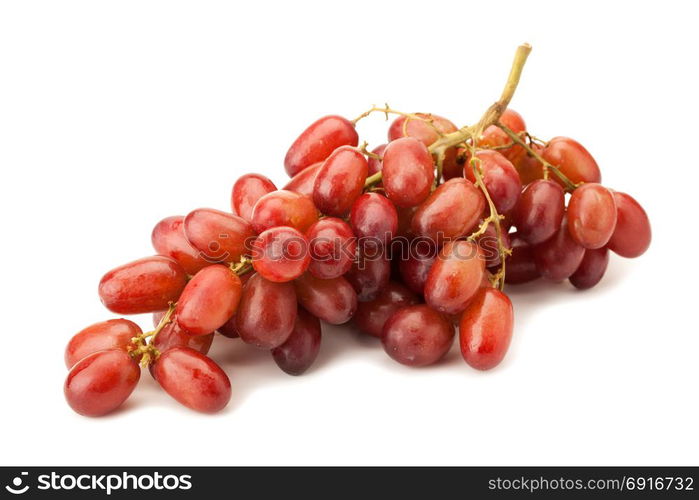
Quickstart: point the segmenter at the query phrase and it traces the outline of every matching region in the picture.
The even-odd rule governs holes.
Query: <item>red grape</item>
[[[184,216],[172,216],[161,220],[154,228],[152,232],[151,239],[154,248],[158,254],[169,257],[177,261],[183,268],[187,274],[193,275],[203,268],[212,263],[203,258],[200,251],[194,248],[187,239],[184,232]]]
[[[614,197],[617,209],[617,222],[615,230],[608,243],[608,248],[623,257],[634,258],[643,254],[649,247],[651,240],[651,227],[647,214],[640,204],[633,198],[629,195],[621,192],[613,192]]]
[[[498,365],[504,357],[510,344],[513,330],[514,316],[512,304],[508,296],[495,288],[481,288],[464,312],[459,325],[461,352],[466,362],[471,366],[480,370],[488,370]]]
[[[478,143],[479,146],[491,148],[496,147],[500,147],[513,143],[512,139],[501,129],[496,125],[492,125],[487,127]],[[506,109],[501,116],[499,121],[513,131],[518,134],[526,130],[526,125],[521,115],[512,109]],[[522,146],[515,144],[500,150],[505,157],[514,164],[518,162],[525,155],[526,151]]]
[[[241,295],[241,282],[237,275],[224,265],[212,265],[202,270],[193,277],[186,286],[176,306],[177,322],[184,330],[192,335],[208,335],[224,324],[236,311]]]
[[[205,355],[193,349],[186,347],[173,347],[160,355],[153,365],[152,372],[155,379],[168,394],[180,403],[193,410],[206,413],[212,413],[222,410],[228,403],[231,396],[231,387],[229,378],[221,368],[212,360]]]
[[[268,229],[262,232],[253,244],[252,263],[255,271],[269,281],[278,282],[285,282],[293,280],[305,272],[309,265],[311,257],[309,250],[309,242],[301,232],[291,227],[282,226]]]
[[[294,176],[282,189],[285,190],[295,192],[312,198],[315,184],[315,180],[324,162],[318,162],[304,169]]]
[[[370,156],[367,161],[368,163],[368,176],[372,175],[382,170],[382,159],[378,159]],[[382,157],[385,150],[388,144],[381,144],[372,150],[371,153],[380,157]]]
[[[318,220],[318,211],[309,197],[292,191],[279,190],[270,193],[259,199],[253,210],[252,224],[255,231],[260,233],[269,228],[280,226],[290,226],[304,233],[313,224]]]
[[[277,283],[269,281],[256,273],[250,277],[244,288],[236,316],[236,327],[241,339],[246,343],[265,349],[271,349],[284,343],[288,338],[293,328],[297,313],[297,298],[292,283]]]
[[[609,260],[609,254],[608,249],[603,247],[598,249],[590,249],[586,250],[583,259],[575,272],[569,277],[569,281],[577,288],[581,289],[585,289],[593,287],[601,280],[605,273]]]
[[[613,193],[598,183],[586,183],[575,189],[570,197],[567,214],[569,231],[574,240],[587,249],[596,249],[605,246],[613,234],[617,219],[617,211]]]
[[[417,238],[411,242],[409,249],[409,255],[405,258],[401,258],[399,262],[399,267],[400,275],[403,281],[408,288],[416,294],[423,295],[425,285],[429,271],[437,257],[438,249],[433,240],[420,238]]]
[[[361,194],[368,172],[367,161],[363,154],[353,147],[345,146],[337,149],[327,158],[317,175],[315,181],[313,195],[313,202],[322,213],[335,216],[342,216],[348,213],[355,199]]]
[[[556,167],[571,181],[576,184],[582,182],[590,182],[597,183],[601,182],[601,172],[596,162],[590,153],[580,144],[572,139],[565,137],[555,137],[547,144],[542,153],[542,157],[551,164]],[[563,183],[554,175],[551,177],[563,186]]]
[[[285,372],[291,375],[300,375],[306,371],[314,362],[320,349],[321,337],[321,330],[320,321],[314,316],[303,309],[299,308],[297,316],[292,333],[284,343],[271,351],[273,358],[278,366]]]
[[[534,250],[534,256],[537,268],[541,276],[552,281],[561,281],[566,279],[572,275],[580,265],[585,253],[585,249],[574,240],[568,229],[567,219],[564,218],[560,228],[552,238],[536,246]]]
[[[240,177],[235,183],[232,190],[231,199],[231,205],[233,213],[248,221],[251,221],[253,208],[256,202],[263,196],[277,189],[273,182],[265,176],[258,174],[247,174]]]
[[[354,323],[364,332],[375,337],[381,337],[382,330],[385,323],[394,312],[403,307],[419,303],[417,296],[399,282],[394,281],[390,281],[374,300],[369,302],[359,302],[353,319]]]
[[[429,146],[439,139],[441,135],[456,131],[458,127],[449,120],[443,117],[437,115],[420,113],[415,114],[423,120],[404,116],[397,117],[392,123],[388,132],[388,138],[390,142],[403,137],[412,137],[422,142],[425,146]]]
[[[486,228],[485,232],[477,238],[477,242],[482,251],[486,261],[486,267],[490,268],[498,266],[501,264],[501,258],[499,248],[497,230],[494,223],[490,222]],[[511,244],[509,236],[505,227],[503,227],[503,221],[501,221],[501,231],[500,238],[504,247],[507,249],[511,249]]]
[[[82,415],[92,417],[101,416],[113,411],[123,404],[133,391],[137,384],[140,377],[140,367],[123,349],[109,349],[95,352],[77,362],[70,371],[65,381],[64,392],[67,401],[73,410]]]
[[[523,186],[525,186],[536,180],[543,178],[543,164],[533,156],[527,153],[521,157],[518,162],[513,164],[518,172]],[[536,143],[532,143],[531,147],[537,154],[542,155],[544,147]]]
[[[448,314],[456,314],[463,311],[472,297],[480,287],[485,269],[485,260],[479,248],[473,243],[462,240],[448,242],[441,251],[429,272],[425,286],[425,299],[428,305],[440,312]]]
[[[381,336],[383,347],[390,357],[402,364],[410,366],[426,366],[437,362],[448,352],[452,345],[454,334],[454,326],[438,312],[423,304],[404,307],[399,309],[391,315],[384,325]]]
[[[376,193],[365,193],[358,197],[352,206],[350,216],[350,222],[356,236],[361,239],[372,240],[378,244],[387,245],[393,237],[397,234],[398,228],[398,214],[395,207],[386,197]]]
[[[506,261],[506,269],[505,282],[509,284],[520,284],[535,280],[541,276],[536,266],[534,258],[534,247],[521,238],[518,233],[511,233],[509,236],[512,253]]]
[[[385,150],[383,160],[383,184],[387,196],[392,202],[401,207],[410,207],[418,205],[429,196],[434,178],[434,167],[432,158],[425,145],[416,139],[410,137],[406,137],[392,141]]]
[[[311,261],[308,270],[316,277],[322,279],[332,279],[343,275],[352,267],[356,250],[356,241],[352,230],[348,224],[339,218],[327,217],[320,220],[310,227],[306,234],[309,244]]]
[[[114,319],[93,324],[85,328],[73,336],[66,347],[65,354],[65,363],[68,370],[72,367],[79,361],[85,357],[95,352],[110,349],[120,349],[126,352],[131,344],[131,339],[142,334],[141,328],[133,322],[122,318],[120,319]]]
[[[357,259],[353,264],[349,272],[345,276],[356,292],[359,301],[367,301],[374,300],[378,294],[388,283],[391,273],[391,264],[383,248],[379,247],[377,248],[368,248],[367,251],[361,251]]]
[[[193,247],[200,251],[203,257],[211,262],[236,262],[249,251],[250,245],[255,236],[252,227],[249,222],[239,216],[213,209],[201,208],[191,212],[185,217],[184,224],[185,235]]]
[[[521,179],[516,169],[508,159],[497,151],[487,150],[476,152],[476,156],[480,161],[480,171],[483,177],[483,181],[498,212],[502,214],[508,212],[514,208],[520,196],[521,190]],[[472,164],[469,160],[464,167],[464,176],[475,184],[476,180],[473,170]]]
[[[552,237],[559,228],[564,214],[565,202],[563,189],[556,182],[549,180],[537,180],[525,187],[513,213],[513,220],[519,236],[530,244],[537,244],[545,241]]]
[[[307,167],[317,162],[325,161],[336,148],[347,145],[352,146],[358,146],[358,136],[353,123],[340,116],[330,115],[321,118],[309,126],[294,142],[287,153],[284,162],[286,171],[291,178]]]
[[[102,302],[110,311],[120,314],[135,314],[151,312],[167,309],[169,303],[177,300],[186,284],[186,273],[176,261],[170,258],[162,256],[153,256],[137,260],[113,269],[104,275],[99,284],[99,295]]]
[[[203,354],[207,354],[213,341],[214,334],[202,335],[193,335],[182,328],[178,323],[176,315],[173,315],[170,322],[165,325],[162,329],[151,341],[152,345],[161,353],[166,351],[171,348],[179,346],[184,347],[189,347],[198,351]],[[155,327],[157,327],[165,314],[165,310],[153,314],[153,322]]]
[[[332,324],[341,324],[349,321],[357,309],[357,295],[348,281],[342,277],[326,280],[318,279],[308,272],[293,282],[299,303],[309,312],[320,319]]]

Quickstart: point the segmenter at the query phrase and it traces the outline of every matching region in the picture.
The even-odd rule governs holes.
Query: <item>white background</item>
[[[692,3],[496,2],[189,2],[142,1],[4,2],[0,8],[0,149],[2,228],[0,408],[0,464],[26,464],[698,464],[697,398],[699,330],[696,324],[696,202],[699,186],[697,158],[697,32]],[[537,136],[569,135],[581,141],[598,158],[606,185],[630,193],[645,205],[653,222],[654,242],[645,256],[632,262],[614,257],[602,285],[583,293],[566,284],[510,288],[516,311],[516,333],[506,361],[491,373],[478,373],[463,363],[456,348],[440,366],[413,370],[390,361],[378,344],[347,327],[325,329],[321,355],[310,373],[297,379],[280,372],[267,353],[218,337],[213,353],[232,378],[233,397],[228,409],[216,416],[197,415],[174,402],[144,372],[141,384],[124,409],[107,418],[89,419],[74,414],[63,401],[63,349],[70,336],[88,324],[113,317],[97,300],[97,281],[109,268],[151,253],[150,230],[159,219],[203,206],[227,209],[231,185],[240,174],[255,170],[284,185],[283,155],[295,136],[314,119],[333,112],[353,118],[374,103],[446,115],[459,124],[472,123],[499,94],[517,44],[529,40],[534,48],[513,103]],[[385,123],[378,116],[360,124],[360,133],[374,146],[383,140]],[[151,318],[136,318],[146,328]]]

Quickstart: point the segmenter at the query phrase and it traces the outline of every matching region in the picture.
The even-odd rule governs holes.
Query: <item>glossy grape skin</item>
[[[579,143],[572,139],[565,137],[555,137],[549,141],[542,153],[542,157],[552,165],[557,167],[567,178],[575,184],[582,182],[601,183],[601,172],[596,162],[590,153]],[[554,174],[550,177],[560,184],[564,185]]]
[[[388,137],[389,141],[394,141],[403,137],[412,137],[422,142],[425,146],[429,146],[439,139],[441,134],[446,134],[457,130],[456,125],[446,118],[432,114],[416,113],[417,116],[426,119],[432,120],[431,124],[423,120],[417,119],[411,119],[405,116],[398,116],[392,123],[388,132]],[[407,124],[404,123],[408,120]]]
[[[321,341],[321,327],[319,319],[306,311],[302,308],[299,308],[293,330],[291,334],[285,343],[273,349],[271,353],[276,364],[286,373],[292,375],[301,375],[313,364],[319,352]]]
[[[516,233],[511,233],[509,237],[512,253],[508,258],[506,262],[506,269],[505,282],[509,284],[521,284],[538,279],[541,275],[536,266],[534,258],[534,247],[526,242]]]
[[[358,146],[358,136],[354,124],[341,116],[329,115],[319,119],[302,132],[300,136],[296,139],[287,152],[284,162],[285,170],[291,178],[307,167],[317,162],[324,161],[336,149],[342,146]]]
[[[90,325],[74,335],[70,340],[66,348],[64,358],[66,366],[69,370],[80,360],[94,352],[111,349],[120,349],[126,352],[131,344],[131,339],[143,333],[140,327],[134,322],[121,318],[101,322]]]
[[[486,260],[486,267],[490,268],[501,265],[501,258],[499,248],[497,230],[494,223],[490,222],[486,228],[485,232],[476,240]],[[511,249],[511,244],[507,229],[501,222],[501,231],[500,238],[504,247],[507,249]]]
[[[424,290],[426,303],[439,312],[447,314],[457,314],[463,311],[472,297],[480,287],[485,269],[485,260],[479,248],[473,243],[463,240],[458,240],[447,243],[440,252],[428,274]]]
[[[307,273],[293,282],[299,302],[303,308],[318,318],[331,324],[342,324],[350,320],[357,308],[357,295],[348,281],[343,277],[326,280],[315,278],[311,273]]]
[[[140,259],[118,267],[105,274],[100,281],[98,290],[101,301],[110,311],[120,314],[135,314],[153,312],[167,309],[169,303],[177,300],[186,284],[186,274],[183,268],[172,258],[161,256],[153,256]]]
[[[162,220],[154,227],[151,237],[152,245],[158,254],[169,257],[177,261],[183,268],[187,274],[192,275],[212,263],[203,258],[200,251],[194,248],[187,239],[184,232],[184,216],[172,216]]]
[[[519,199],[521,191],[521,180],[517,171],[510,161],[498,151],[486,150],[476,152],[476,157],[481,160],[480,167],[483,177],[483,181],[498,212],[502,214],[506,213],[513,209]],[[472,164],[470,161],[466,163],[464,170],[464,176],[475,184],[476,180],[473,170]]]
[[[368,165],[368,175],[370,176],[382,170],[382,160],[377,158],[372,157],[368,157],[367,161]],[[385,150],[388,144],[382,144],[371,150],[371,153],[380,157],[382,157]]]
[[[610,239],[607,246],[611,250],[622,257],[633,258],[640,256],[649,248],[652,236],[650,222],[645,211],[639,203],[629,195],[621,192],[614,192],[613,194],[617,210],[617,222],[615,230]]]
[[[597,249],[606,245],[614,231],[616,225],[617,213],[614,197],[610,190],[597,183],[585,183],[574,190],[569,201],[567,213],[569,231],[571,235],[579,244],[587,249]]]
[[[279,190],[268,194],[259,199],[253,210],[252,226],[257,233],[261,233],[267,229],[280,226],[290,226],[304,233],[318,220],[318,211],[310,198],[306,196],[292,191]]]
[[[518,162],[513,164],[518,172],[522,185],[524,186],[536,180],[543,178],[543,174],[544,168],[542,163],[533,156],[527,153],[520,158]],[[537,154],[542,155],[544,147],[536,143],[532,143],[531,147]]]
[[[410,366],[424,366],[436,363],[449,351],[453,342],[454,332],[454,326],[443,316],[425,304],[403,307],[394,312],[386,322],[383,328],[381,338],[384,349],[390,357],[402,364]]]
[[[192,335],[208,335],[224,324],[236,311],[241,295],[241,282],[237,275],[224,265],[212,265],[200,271],[189,281],[177,303],[175,314],[179,325]]]
[[[250,246],[255,237],[251,224],[241,217],[214,209],[200,208],[189,213],[184,219],[184,232],[191,245],[201,252],[204,259],[213,262],[236,262],[249,251]]]
[[[359,302],[354,316],[353,321],[361,331],[375,337],[380,338],[385,323],[394,312],[403,307],[419,303],[418,297],[405,286],[397,281],[390,281],[388,284],[373,301],[365,302]]]
[[[562,281],[570,277],[578,268],[585,254],[585,249],[574,240],[568,229],[567,219],[564,218],[560,228],[552,238],[538,245],[534,249],[534,257],[537,269],[543,278],[553,281]]]
[[[350,270],[345,276],[356,292],[359,301],[370,301],[375,299],[378,294],[388,283],[391,273],[391,263],[383,250],[379,248],[374,252],[361,252],[357,259],[353,264]]]
[[[400,207],[410,207],[418,205],[428,197],[434,180],[434,167],[432,157],[423,143],[411,137],[406,137],[392,141],[385,150],[383,160],[383,173],[382,182],[388,198],[396,205]]]
[[[235,315],[228,319],[226,323],[216,330],[222,335],[229,338],[239,338],[239,333],[237,329]]]
[[[420,295],[424,295],[424,289],[429,271],[437,257],[438,249],[433,240],[417,238],[411,242],[409,249],[409,253],[406,258],[399,259],[399,270],[401,278],[405,285],[413,292]]]
[[[288,191],[296,192],[303,195],[307,196],[312,199],[314,188],[316,178],[324,162],[318,162],[304,169],[294,176],[282,189]]]
[[[311,259],[311,255],[309,251],[309,242],[302,233],[291,227],[282,226],[268,229],[262,232],[254,242],[252,252],[252,263],[255,271],[269,281],[278,282],[288,282],[303,274],[309,266]]]
[[[481,217],[485,207],[485,200],[481,191],[473,185],[473,183],[463,178],[453,178],[441,185],[422,203],[418,207],[412,218],[411,226],[413,234],[427,238],[436,243],[451,239],[457,238],[468,233],[476,224]]]
[[[214,335],[213,333],[206,335],[193,335],[182,328],[178,323],[176,315],[173,314],[170,321],[162,329],[151,341],[152,345],[161,353],[176,346],[189,347],[198,351],[203,354],[207,354],[213,341]],[[153,314],[153,321],[154,327],[157,327],[165,314],[165,310]]]
[[[256,202],[263,196],[277,189],[273,182],[268,178],[260,174],[246,174],[242,176],[234,183],[231,196],[231,202],[232,212],[246,220],[251,222],[253,208]]]
[[[609,253],[608,249],[603,247],[598,249],[590,249],[586,250],[583,259],[575,272],[569,278],[570,283],[579,289],[587,289],[595,286],[601,280],[605,273],[609,262]]]
[[[352,206],[350,216],[350,223],[357,238],[370,240],[374,241],[378,244],[387,245],[390,241],[398,232],[398,214],[395,207],[386,197],[376,193],[365,193],[358,197]]]
[[[284,343],[288,338],[293,328],[297,313],[297,297],[292,282],[280,283],[271,282],[256,273],[250,277],[244,288],[236,316],[236,327],[240,337],[245,343],[264,349],[272,349]]]
[[[538,180],[525,187],[513,213],[513,221],[517,229],[518,235],[527,242],[534,245],[544,242],[553,236],[559,228],[564,215],[564,192],[560,185],[551,180]]]
[[[160,385],[170,396],[183,405],[195,411],[206,413],[214,413],[223,409],[229,402],[231,395],[231,387],[229,378],[221,368],[215,362],[205,355],[193,349],[186,347],[173,347],[160,355],[152,367],[153,376]]]
[[[492,148],[504,146],[513,142],[511,138],[501,129],[495,125],[488,126],[479,141],[479,146]],[[513,131],[518,134],[526,130],[526,125],[521,115],[512,109],[506,109],[501,116],[499,121]],[[499,150],[506,158],[514,164],[520,161],[522,157],[526,154],[526,150],[522,146],[514,144],[515,145]]]
[[[481,288],[462,315],[459,327],[460,333],[460,345],[463,358],[472,367],[481,370],[489,370],[498,365],[504,357],[510,344],[514,325],[514,314],[511,301],[505,294],[495,288]]]
[[[347,223],[338,218],[327,217],[320,220],[310,227],[306,234],[309,244],[309,251],[311,259],[308,269],[311,274],[320,279],[331,279],[344,275],[351,268],[356,251],[356,242],[353,231]]]
[[[67,401],[73,410],[82,415],[92,417],[102,416],[113,411],[123,404],[133,391],[137,384],[140,377],[140,367],[123,349],[109,349],[95,352],[77,362],[69,372],[64,385],[64,393]]]
[[[313,202],[321,213],[333,216],[343,216],[348,213],[355,199],[361,194],[368,172],[367,160],[363,154],[353,147],[339,147],[325,161],[317,175],[314,183]]]

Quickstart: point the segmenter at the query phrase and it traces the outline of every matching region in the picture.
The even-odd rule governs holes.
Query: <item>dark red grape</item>
[[[306,234],[308,240],[311,260],[308,271],[316,277],[322,279],[332,279],[343,275],[350,269],[354,260],[356,251],[356,240],[350,226],[340,218],[326,217],[315,223]]]
[[[385,150],[383,160],[383,184],[387,197],[396,205],[402,207],[410,207],[418,205],[428,197],[434,180],[434,167],[432,158],[425,145],[418,140],[411,137],[406,137],[392,141]]]
[[[599,184],[593,183],[586,183],[575,189],[570,198],[567,213],[569,230],[574,240],[587,249],[595,249],[605,246],[613,234],[617,219],[617,210],[612,192]]]
[[[593,287],[602,279],[606,271],[609,260],[609,253],[607,248],[601,248],[597,249],[590,249],[586,250],[583,259],[575,272],[569,277],[569,281],[577,288],[581,289],[585,289]]]
[[[314,362],[320,349],[321,337],[321,328],[319,319],[303,309],[299,308],[293,331],[285,343],[275,348],[271,351],[273,358],[278,366],[285,372],[291,375],[300,375],[306,371]]]
[[[252,214],[255,203],[263,196],[277,189],[273,182],[265,176],[258,174],[245,174],[236,181],[233,187],[231,197],[231,205],[233,213],[248,221],[252,221]]]
[[[425,238],[417,238],[410,243],[409,252],[406,258],[401,258],[399,262],[399,267],[400,275],[403,281],[408,288],[416,294],[423,295],[425,285],[429,271],[437,257],[438,249],[433,240]]]
[[[551,180],[537,180],[525,187],[513,213],[513,220],[519,236],[529,243],[535,245],[551,238],[559,228],[564,214],[564,193],[562,187]]]
[[[613,192],[614,197],[617,209],[617,222],[615,230],[608,243],[608,248],[623,257],[634,258],[643,254],[649,247],[651,240],[651,227],[647,214],[640,204],[633,198],[627,194],[619,192]]]
[[[184,224],[185,235],[192,246],[201,252],[202,257],[211,262],[236,262],[249,251],[250,245],[255,237],[252,227],[249,222],[239,216],[213,209],[201,208],[191,212],[185,217]]]
[[[348,213],[355,199],[361,194],[368,172],[367,161],[363,154],[353,147],[345,146],[337,149],[327,158],[317,175],[315,181],[313,195],[313,202],[323,214],[335,216],[343,216]]]
[[[561,281],[570,277],[576,270],[579,266],[585,254],[585,249],[574,240],[568,229],[567,219],[564,218],[560,228],[552,238],[536,246],[534,250],[534,256],[537,269],[541,276],[552,281]]]
[[[391,273],[391,264],[386,253],[382,247],[370,248],[360,252],[356,260],[353,264],[350,270],[345,276],[356,292],[359,301],[367,301],[374,300],[378,294],[388,283]]]
[[[268,194],[259,199],[253,210],[252,224],[255,231],[260,233],[269,228],[281,226],[290,226],[304,233],[318,220],[318,211],[309,197],[292,191],[280,190]]]
[[[351,208],[350,221],[352,227],[357,238],[374,241],[378,244],[387,245],[398,230],[398,215],[395,207],[386,197],[376,193],[365,193],[357,198]]]
[[[170,320],[154,338],[151,338],[152,345],[161,353],[166,351],[171,348],[179,346],[184,347],[189,347],[198,351],[203,354],[207,354],[213,341],[214,334],[202,335],[193,335],[182,328],[178,323],[176,315],[173,314]],[[155,327],[157,327],[165,314],[165,310],[153,314],[153,322]]]
[[[485,232],[477,238],[477,242],[486,260],[486,267],[490,268],[499,266],[501,262],[501,258],[499,250],[499,246],[497,230],[494,223],[490,222],[486,228]],[[511,244],[509,236],[501,220],[501,229],[500,238],[505,249],[511,249]]]
[[[509,236],[512,253],[510,257],[506,260],[506,269],[505,282],[509,284],[521,284],[535,280],[541,276],[536,266],[534,255],[534,247],[519,237],[518,233],[511,233]]]
[[[133,338],[143,333],[140,327],[133,322],[126,319],[120,318],[105,321],[93,324],[85,328],[73,336],[66,347],[64,359],[67,369],[71,368],[79,361],[94,352],[111,349],[120,349],[127,352]]]
[[[368,161],[368,175],[370,176],[382,170],[382,159],[375,158],[370,156],[367,161]],[[381,144],[375,148],[371,151],[373,154],[378,156],[382,158],[384,151],[388,144]]]
[[[521,190],[521,180],[517,171],[510,161],[498,151],[486,150],[476,152],[476,156],[480,161],[480,171],[483,177],[483,181],[498,212],[502,214],[506,213],[514,208],[520,196]],[[472,164],[469,160],[464,167],[464,176],[475,184],[476,180],[473,170]]]
[[[255,271],[269,281],[278,282],[285,282],[293,280],[305,272],[309,266],[311,258],[308,241],[302,233],[291,227],[282,226],[268,229],[262,232],[253,244],[252,261]]]
[[[348,281],[342,277],[326,280],[318,279],[308,272],[293,282],[299,303],[309,312],[320,319],[332,324],[341,324],[349,321],[357,309],[357,295]]]
[[[380,337],[385,323],[394,312],[405,306],[417,304],[419,301],[416,295],[399,282],[394,281],[390,281],[374,300],[369,302],[359,302],[353,319],[354,323],[364,332],[375,337]]]

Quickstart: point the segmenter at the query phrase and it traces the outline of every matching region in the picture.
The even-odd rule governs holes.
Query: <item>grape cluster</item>
[[[600,169],[591,154],[575,140],[559,136],[545,143],[528,133],[521,115],[506,107],[509,97],[495,104],[475,126],[459,128],[443,116],[374,107],[354,120],[328,115],[309,126],[290,147],[283,164],[291,180],[280,190],[265,175],[245,174],[233,184],[230,212],[204,208],[160,221],[151,232],[156,255],[129,263],[105,273],[98,287],[102,303],[116,314],[153,313],[155,329],[145,333],[129,319],[114,319],[89,326],[70,339],[64,358],[69,371],[64,390],[69,405],[81,415],[100,416],[118,408],[133,392],[144,366],[165,391],[185,406],[206,413],[222,410],[231,398],[231,384],[226,374],[207,354],[215,335],[271,351],[271,357],[284,372],[299,376],[313,364],[321,345],[321,321],[338,325],[352,321],[360,331],[380,339],[387,354],[399,363],[416,367],[437,363],[451,349],[457,326],[462,356],[468,365],[483,371],[497,366],[506,354],[513,331],[513,306],[503,287],[542,278],[554,282],[567,280],[580,289],[595,286],[606,272],[610,250],[624,257],[638,257],[650,246],[651,232],[647,213],[630,195],[602,187]],[[388,142],[369,151],[359,140],[356,123],[375,112],[397,115],[388,131]]]

